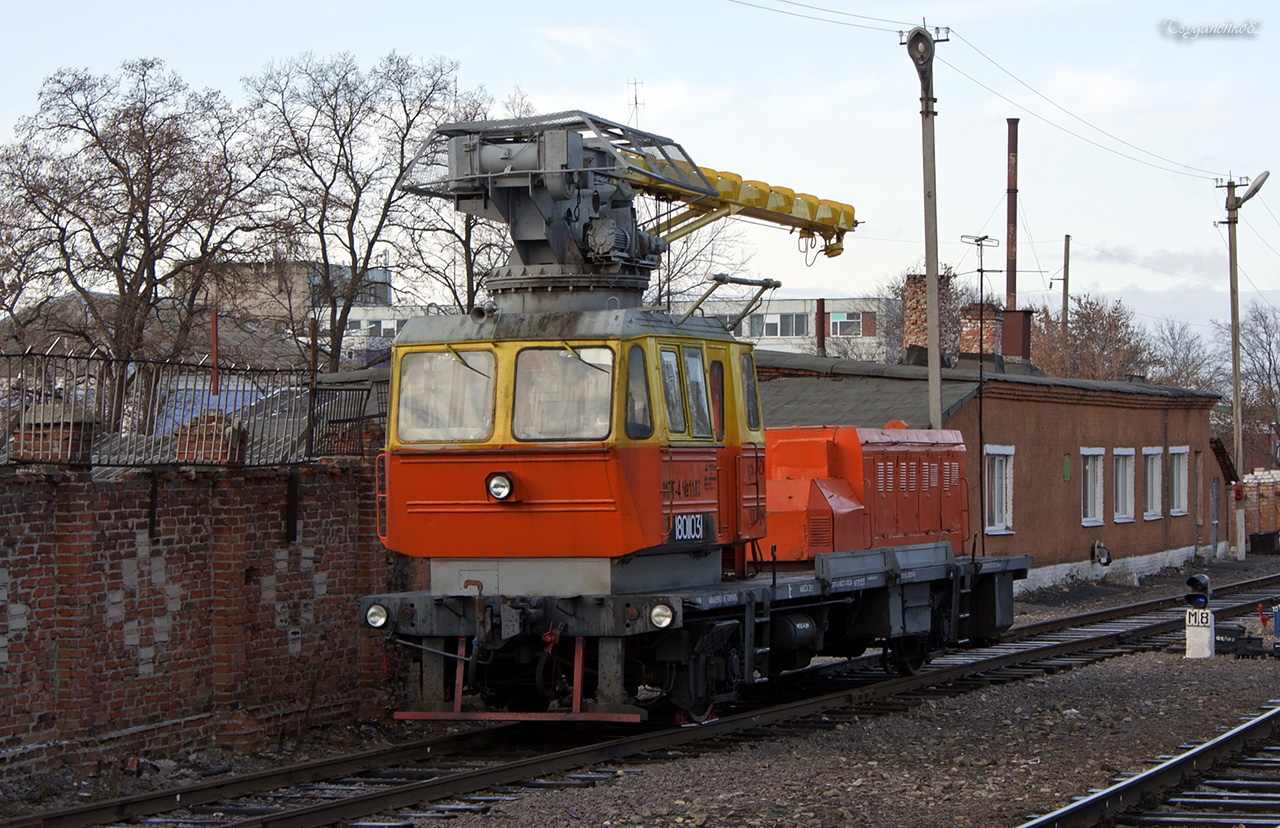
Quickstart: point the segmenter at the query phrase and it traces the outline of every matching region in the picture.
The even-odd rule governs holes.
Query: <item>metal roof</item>
[[[733,341],[733,337],[717,319],[692,316],[678,327],[674,317],[662,312],[630,308],[610,310],[525,314],[509,314],[499,313],[478,324],[466,315],[421,316],[409,319],[395,341],[395,345],[439,343],[539,340],[589,340],[625,338],[647,335],[672,336],[682,335]]]
[[[847,425],[882,428],[890,420],[902,420],[910,428],[929,428],[927,378],[926,366],[890,365],[757,349],[754,354],[758,368],[809,373],[809,376],[785,376],[759,383],[759,393],[766,423],[771,426],[812,425]],[[1033,386],[1072,388],[1089,391],[1203,400],[1206,407],[1218,398],[1216,394],[1139,382],[1111,382],[1031,375],[983,372],[982,380],[989,384],[1008,383]],[[980,374],[975,370],[946,369],[942,371],[942,404],[944,421],[951,417],[978,392]]]

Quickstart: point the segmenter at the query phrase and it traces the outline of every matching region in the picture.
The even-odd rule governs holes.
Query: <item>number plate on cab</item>
[[[683,543],[695,541],[712,541],[715,537],[714,516],[710,513],[692,513],[690,514],[677,514],[672,516],[672,528],[668,542]]]

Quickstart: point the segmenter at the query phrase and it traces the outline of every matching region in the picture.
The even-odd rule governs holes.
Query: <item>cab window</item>
[[[650,398],[646,356],[643,347],[633,344],[628,355],[628,374],[626,394],[626,435],[633,439],[641,439],[649,437],[653,434],[653,422]]]
[[[493,429],[495,360],[491,351],[460,351],[409,352],[401,360],[398,392],[397,431],[399,439],[408,442],[474,441],[489,439]]]
[[[688,390],[689,413],[694,437],[712,437],[712,430],[706,374],[702,349],[694,347],[683,347],[685,370]]]
[[[611,392],[613,385],[613,351],[607,347],[591,346],[573,346],[566,344],[556,348],[532,348],[519,351],[516,360],[512,433],[515,439],[525,441],[550,440],[603,440],[610,432]]]
[[[710,383],[712,414],[716,440],[722,440],[725,434],[724,405],[724,364],[719,360],[713,360],[710,365]]]
[[[761,420],[760,416],[756,377],[753,358],[749,352],[741,355],[741,366],[743,382],[745,410],[748,428],[754,431],[760,429]]]
[[[668,430],[673,433],[684,433],[687,429],[684,406],[684,387],[680,373],[679,355],[674,350],[664,349],[660,353],[660,367],[663,390],[663,394]]]

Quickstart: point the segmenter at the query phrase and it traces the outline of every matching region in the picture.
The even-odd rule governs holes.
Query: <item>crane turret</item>
[[[651,274],[671,241],[723,217],[742,215],[791,227],[815,243],[820,237],[827,256],[839,255],[844,233],[855,227],[853,207],[696,166],[681,146],[672,140],[578,111],[526,118],[441,125],[423,147],[401,186],[411,193],[450,198],[459,211],[508,224],[512,245],[508,263],[488,274],[487,287],[504,311],[528,312],[638,306]],[[638,192],[681,205],[679,212],[643,230],[633,203]],[[423,159],[439,148],[438,139],[447,142],[447,176],[432,178]]]

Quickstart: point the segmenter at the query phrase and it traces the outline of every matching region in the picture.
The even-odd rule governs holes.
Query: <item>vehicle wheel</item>
[[[676,722],[681,725],[696,725],[714,721],[718,718],[714,711],[714,704],[709,700],[705,700],[685,709],[676,710]]]
[[[891,642],[890,662],[900,676],[908,676],[917,675],[923,668],[927,660],[927,646],[923,640],[917,639],[902,639]]]

